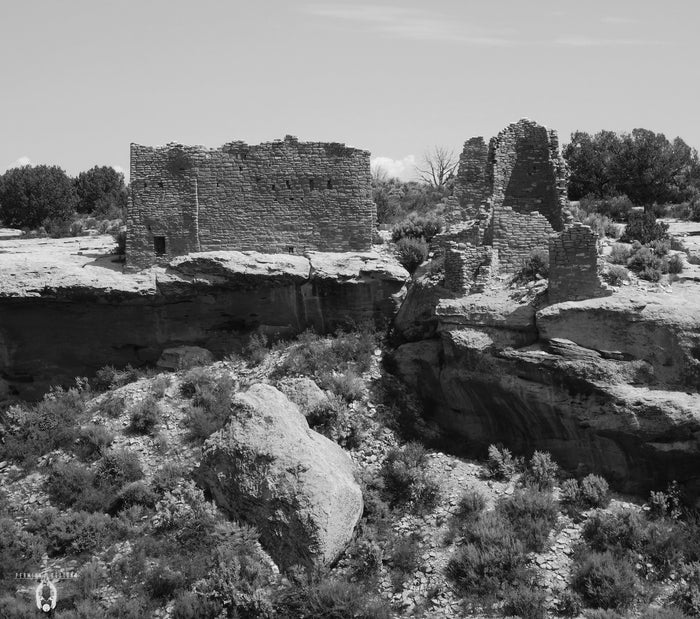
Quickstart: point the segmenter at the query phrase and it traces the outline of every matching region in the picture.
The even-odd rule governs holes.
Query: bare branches
[[[440,189],[444,188],[445,184],[453,177],[458,165],[458,159],[454,156],[454,152],[443,147],[435,146],[432,150],[424,153],[424,167],[415,166],[420,180],[436,188]]]

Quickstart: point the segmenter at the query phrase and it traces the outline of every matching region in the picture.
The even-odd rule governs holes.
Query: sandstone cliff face
[[[277,254],[273,256],[251,252],[204,252],[172,260],[168,268],[156,268],[128,275],[104,253],[110,240],[73,239],[45,241],[45,254],[37,241],[14,241],[7,254],[0,254],[0,378],[8,383],[7,391],[29,399],[41,396],[51,384],[70,384],[75,376],[91,375],[103,365],[125,366],[156,362],[165,348],[182,345],[198,345],[210,350],[219,357],[239,348],[253,329],[272,334],[292,335],[309,328],[328,333],[343,325],[371,321],[380,325],[391,320],[396,308],[392,296],[401,289],[409,275],[394,259],[377,253],[331,254],[314,253],[308,257]]]
[[[544,297],[520,298],[505,290],[439,302],[435,310],[438,335],[430,339],[404,343],[394,352],[399,373],[422,397],[428,410],[451,437],[458,437],[459,447],[469,454],[483,456],[489,443],[501,443],[522,454],[538,449],[550,451],[561,465],[573,473],[601,472],[620,489],[640,493],[677,479],[693,493],[700,494],[700,412],[698,344],[700,332],[699,296],[695,290],[678,288],[672,294],[617,293],[614,297],[542,307]],[[397,322],[397,331],[413,334],[416,325]]]

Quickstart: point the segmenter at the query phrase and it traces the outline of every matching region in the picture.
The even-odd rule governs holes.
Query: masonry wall
[[[549,221],[539,212],[520,213],[507,206],[494,207],[490,241],[497,252],[499,260],[499,271],[506,273],[514,273],[520,270],[535,249],[548,250],[550,236],[554,231]]]
[[[566,166],[559,153],[556,133],[528,119],[523,119],[508,126],[490,141],[489,156],[492,167],[493,181],[493,207],[511,207],[515,212],[523,214],[537,211],[547,219],[553,229],[558,231],[563,229],[563,220],[562,209],[566,202]]]
[[[464,213],[465,218],[477,217],[480,208],[488,202],[492,193],[492,179],[488,164],[489,149],[482,137],[474,137],[466,141],[460,157],[455,186],[455,194]]]
[[[549,300],[553,303],[572,300],[579,300],[612,294],[602,284],[598,275],[598,254],[597,247],[598,235],[588,226],[577,222],[569,226],[560,234],[552,235],[549,240],[549,257],[550,261],[549,280]]]
[[[307,250],[332,251],[361,251],[370,249],[377,211],[371,198],[370,153],[335,143],[303,143],[288,135],[285,140],[250,146],[242,142],[233,142],[216,149],[176,145],[161,147],[131,146],[131,200],[127,214],[127,264],[140,268],[191,252],[218,250],[255,250],[268,253],[301,253]]]

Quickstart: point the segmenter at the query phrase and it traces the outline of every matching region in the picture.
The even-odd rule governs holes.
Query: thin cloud
[[[661,45],[667,44],[667,42],[654,40],[632,39],[624,39],[620,38],[612,39],[599,39],[581,35],[566,35],[557,38],[553,41],[554,45],[569,47],[603,47],[626,46],[638,46]]]
[[[26,166],[33,164],[28,156],[24,155],[15,160],[12,164],[11,164],[6,168],[8,169]]]
[[[629,17],[615,16],[603,16],[600,21],[603,23],[616,25],[618,24],[622,25],[626,25],[638,23],[637,19]]]
[[[483,46],[508,46],[516,43],[507,36],[511,32],[501,31],[490,31],[429,11],[418,9],[383,6],[342,4],[331,6],[315,4],[304,7],[307,13],[330,19],[356,23],[376,32],[398,38],[412,40],[449,42]]]
[[[400,159],[394,159],[389,157],[379,156],[371,158],[371,168],[373,171],[382,170],[390,177],[398,178],[405,181],[410,180],[415,180],[416,158],[414,155],[408,155]]]

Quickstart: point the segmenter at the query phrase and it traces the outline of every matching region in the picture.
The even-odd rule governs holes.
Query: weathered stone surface
[[[251,146],[239,141],[215,149],[175,144],[154,148],[131,144],[130,202],[127,209],[127,261],[130,266],[141,268],[193,252],[227,250],[301,254],[312,249],[324,251],[365,251],[370,249],[376,220],[376,208],[371,198],[370,153],[336,143],[303,143],[290,135],[283,140]]]
[[[399,337],[404,340],[411,341],[432,337],[437,329],[437,318],[435,312],[438,301],[448,294],[444,288],[437,286],[422,278],[415,281],[408,288],[407,293],[401,305],[394,321],[394,327]]]
[[[328,398],[324,391],[312,380],[306,377],[298,378],[287,378],[278,383],[277,388],[291,401],[296,404],[304,415],[321,405],[328,403]]]
[[[359,283],[374,280],[404,282],[409,279],[409,273],[391,256],[374,252],[358,253],[335,253],[310,251],[308,255],[311,267],[310,280],[330,280],[341,283]]]
[[[629,358],[642,360],[648,363],[656,381],[676,388],[687,386],[696,389],[700,388],[700,302],[697,292],[678,286],[671,295],[647,293],[643,295],[633,290],[621,291],[612,297],[585,300],[580,302],[568,302],[550,306],[539,311],[537,315],[537,324],[541,337],[546,339],[559,338],[568,339],[585,348],[601,351],[616,351]]]
[[[244,252],[232,251],[194,253],[173,259],[167,266],[176,273],[196,278],[198,282],[206,281],[214,285],[236,286],[259,285],[263,282],[276,285],[301,283],[309,279],[310,267],[309,260],[302,256],[283,254],[267,254],[251,251]]]
[[[193,346],[179,346],[164,349],[156,364],[160,368],[170,370],[177,370],[192,367],[195,365],[206,365],[214,362],[215,358],[211,351],[201,347]]]
[[[269,385],[257,384],[235,398],[239,410],[225,428],[208,439],[204,446],[202,462],[197,475],[199,483],[207,489],[220,507],[232,517],[254,524],[260,531],[262,545],[280,567],[285,568],[298,564],[309,566],[331,564],[337,559],[349,542],[363,509],[362,493],[354,479],[352,461],[337,444],[310,430],[300,410],[280,392]]]
[[[214,252],[175,259],[171,268],[156,267],[137,273],[126,273],[104,253],[115,245],[111,236],[71,239],[12,239],[0,242],[0,375],[22,397],[32,399],[41,396],[51,384],[72,384],[74,376],[92,376],[97,369],[108,364],[118,367],[156,362],[165,348],[180,345],[200,346],[220,357],[240,349],[254,329],[290,337],[310,327],[323,334],[349,324],[375,323],[378,327],[391,320],[397,310],[394,295],[401,290],[408,275],[392,257],[362,253],[358,257],[337,255],[334,260],[318,260],[319,272],[311,278],[311,262],[305,257],[282,254],[268,255],[251,252]]]

